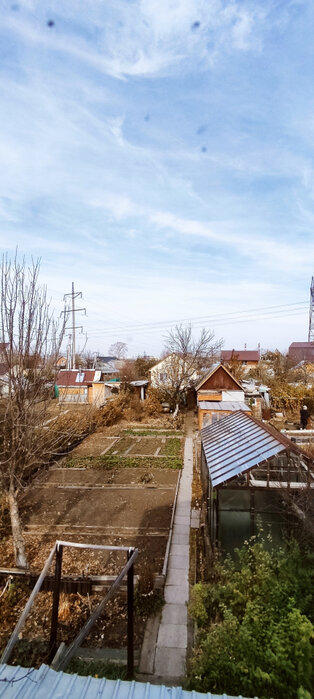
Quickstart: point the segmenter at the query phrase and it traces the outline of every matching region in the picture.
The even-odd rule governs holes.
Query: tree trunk
[[[13,484],[11,484],[9,492],[8,497],[10,512],[11,524],[13,540],[15,559],[16,566],[20,568],[27,568],[28,566],[25,549],[25,545],[21,527],[20,517],[18,507],[17,500]]]
[[[173,414],[173,419],[177,417],[179,410],[179,404],[177,401],[176,405],[175,410]]]

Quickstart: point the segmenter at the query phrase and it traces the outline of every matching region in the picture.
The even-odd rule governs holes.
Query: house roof
[[[87,386],[92,384],[95,379],[95,374],[97,374],[97,370],[92,369],[82,369],[79,371],[78,369],[66,370],[67,369],[59,371],[56,383],[58,387],[70,387]]]
[[[149,369],[149,373],[150,372],[156,368],[158,366],[164,362],[168,359],[173,356],[175,356],[175,353],[170,353],[161,359],[154,365]]]
[[[204,694],[194,691],[193,692],[184,690],[180,687],[166,687],[162,685],[152,685],[146,682],[127,681],[102,679],[90,676],[80,676],[53,670],[46,665],[41,665],[39,669],[25,668],[18,666],[0,665],[0,697],[5,699],[21,697],[25,699],[40,699],[44,697],[56,699],[163,699],[237,699],[226,694],[220,695],[208,693]]]
[[[226,367],[221,364],[217,365],[215,365],[215,367],[210,369],[210,371],[203,376],[199,382],[195,387],[196,392],[197,391],[213,376],[220,370],[222,370],[235,383],[239,390],[243,392],[243,388],[241,384],[233,377],[231,373]]]
[[[314,342],[294,342],[290,344],[289,349],[292,348],[314,349]]]
[[[240,361],[256,361],[258,362],[260,358],[258,350],[237,350],[234,349],[230,350],[221,350],[221,359],[228,361],[234,358],[238,359]]]
[[[274,455],[289,449],[300,454],[300,450],[287,438],[270,426],[260,422],[247,413],[238,411],[223,418],[219,421],[201,430],[202,443],[209,472],[213,487],[229,481],[241,474],[255,467]]]
[[[247,412],[250,412],[250,408],[243,402],[239,401],[199,401],[198,406],[202,409],[207,410],[228,411],[232,411],[234,412],[239,410]]]

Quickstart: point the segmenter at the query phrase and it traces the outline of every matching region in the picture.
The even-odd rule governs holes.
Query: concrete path
[[[154,668],[154,676],[160,678],[165,684],[181,679],[185,676],[186,668],[187,638],[187,603],[189,599],[189,553],[190,521],[193,469],[193,442],[192,437],[188,436],[185,441],[184,456],[184,465],[181,476],[177,500],[172,538],[164,594],[166,604],[164,605],[157,640]]]

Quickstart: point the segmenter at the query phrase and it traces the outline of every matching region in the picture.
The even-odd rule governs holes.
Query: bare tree
[[[27,567],[27,561],[18,505],[18,496],[21,489],[51,450],[56,449],[60,437],[53,430],[51,440],[47,439],[47,428],[45,424],[48,418],[47,409],[53,389],[56,363],[64,331],[64,324],[60,325],[56,324],[47,298],[46,289],[38,284],[39,262],[32,262],[28,268],[24,259],[20,263],[16,255],[12,262],[4,255],[1,268],[0,337],[3,360],[6,366],[6,385],[3,389],[0,405],[0,480],[2,491],[6,493],[9,507],[16,563],[17,567]]]
[[[177,411],[179,406],[184,400],[188,390],[195,385],[200,376],[202,367],[210,365],[221,346],[222,340],[215,341],[213,332],[203,328],[198,338],[194,338],[191,324],[184,327],[178,324],[168,334],[166,338],[164,362],[151,371],[152,385],[158,387],[163,399],[170,403],[171,408]]]
[[[121,341],[117,341],[110,346],[108,351],[110,355],[114,356],[119,359],[123,359],[126,358],[128,349],[127,344]]]

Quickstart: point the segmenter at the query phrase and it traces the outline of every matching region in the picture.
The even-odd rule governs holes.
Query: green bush
[[[112,679],[113,680],[120,679],[127,680],[127,667],[124,665],[107,661],[98,660],[90,661],[78,658],[73,658],[65,671],[70,674],[77,674],[81,676],[94,676],[100,678]]]
[[[191,662],[187,687],[203,692],[227,693],[280,699],[305,698],[312,685],[313,640],[314,630],[311,618],[313,611],[311,580],[313,573],[313,558],[310,554],[302,555],[295,541],[285,547],[268,551],[263,542],[255,539],[237,551],[237,560],[226,559],[223,563],[217,562],[213,571],[211,583],[197,585],[193,588],[189,610],[198,625],[197,645]]]

